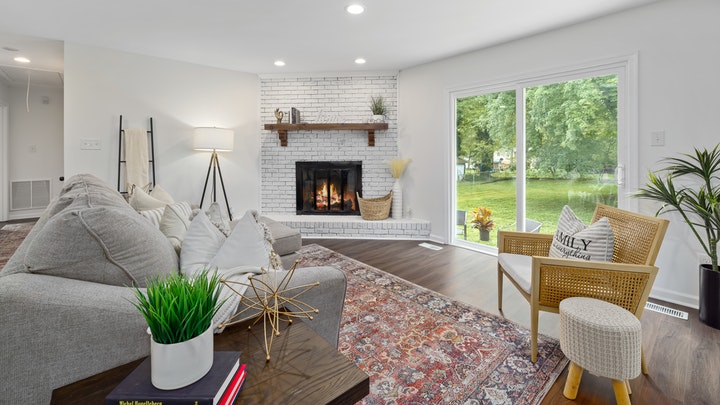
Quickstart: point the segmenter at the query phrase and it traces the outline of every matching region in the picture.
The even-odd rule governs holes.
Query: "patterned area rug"
[[[0,228],[0,269],[2,269],[17,248],[27,235],[36,222],[22,222],[24,223],[7,224]]]
[[[557,340],[540,335],[538,361],[535,365],[530,361],[529,330],[511,322],[418,286],[318,245],[308,245],[301,249],[301,266],[334,266],[347,274],[348,288],[340,334],[339,350],[370,376],[370,394],[363,400],[362,404],[539,404],[567,363]]]

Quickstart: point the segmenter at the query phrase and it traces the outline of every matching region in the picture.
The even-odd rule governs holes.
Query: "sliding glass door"
[[[472,244],[480,250],[494,251],[497,243],[497,230],[502,229],[549,233],[555,232],[559,213],[564,205],[569,205],[581,219],[590,222],[596,203],[618,206],[624,200],[617,186],[623,182],[623,162],[619,161],[619,152],[624,144],[621,121],[624,115],[618,112],[624,107],[618,84],[624,77],[621,70],[607,69],[510,84],[504,87],[470,89],[453,93],[454,110],[456,165],[454,172],[455,243],[461,245]]]

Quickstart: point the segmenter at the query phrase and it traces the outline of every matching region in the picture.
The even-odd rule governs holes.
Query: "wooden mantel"
[[[280,124],[265,124],[264,127],[265,130],[277,131],[281,146],[286,148],[287,144],[287,135],[288,131],[304,131],[349,130],[360,130],[367,131],[368,135],[368,146],[375,146],[375,130],[384,130],[388,129],[388,123],[304,123],[296,124],[282,123]]]

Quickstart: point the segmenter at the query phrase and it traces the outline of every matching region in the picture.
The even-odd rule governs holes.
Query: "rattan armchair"
[[[559,302],[566,298],[578,296],[594,298],[610,302],[626,309],[640,319],[658,270],[654,265],[669,222],[663,219],[643,215],[604,205],[597,204],[592,223],[603,217],[608,217],[614,236],[614,250],[612,262],[588,261],[547,257],[553,236],[549,234],[503,231],[498,231],[498,308],[502,310],[503,277],[507,277],[530,304],[531,336],[531,360],[537,362],[537,347],[539,311],[559,313]],[[530,257],[502,255],[506,253]],[[643,358],[643,373],[647,372]],[[505,261],[507,269],[500,263]]]

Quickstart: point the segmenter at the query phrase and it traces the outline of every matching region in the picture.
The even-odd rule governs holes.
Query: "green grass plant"
[[[617,186],[614,182],[614,177],[601,182],[596,179],[586,179],[531,179],[526,186],[527,199],[526,206],[526,216],[543,224],[539,232],[554,233],[561,210],[564,205],[569,205],[578,216],[588,224],[591,220],[596,204],[600,203],[617,206]],[[515,178],[502,179],[504,180],[482,182],[462,181],[457,183],[457,209],[469,212],[478,207],[486,207],[492,210],[495,227],[490,236],[490,241],[479,242],[479,231],[468,226],[468,241],[476,242],[491,246],[497,246],[497,229],[515,230],[516,188]]]
[[[186,341],[198,336],[207,330],[211,325],[212,319],[224,302],[219,300],[221,287],[220,278],[217,273],[210,274],[206,269],[191,278],[178,273],[163,277],[154,278],[148,281],[145,293],[140,288],[135,288],[136,302],[132,303],[141,313],[148,324],[154,341],[161,344],[172,344]]]

